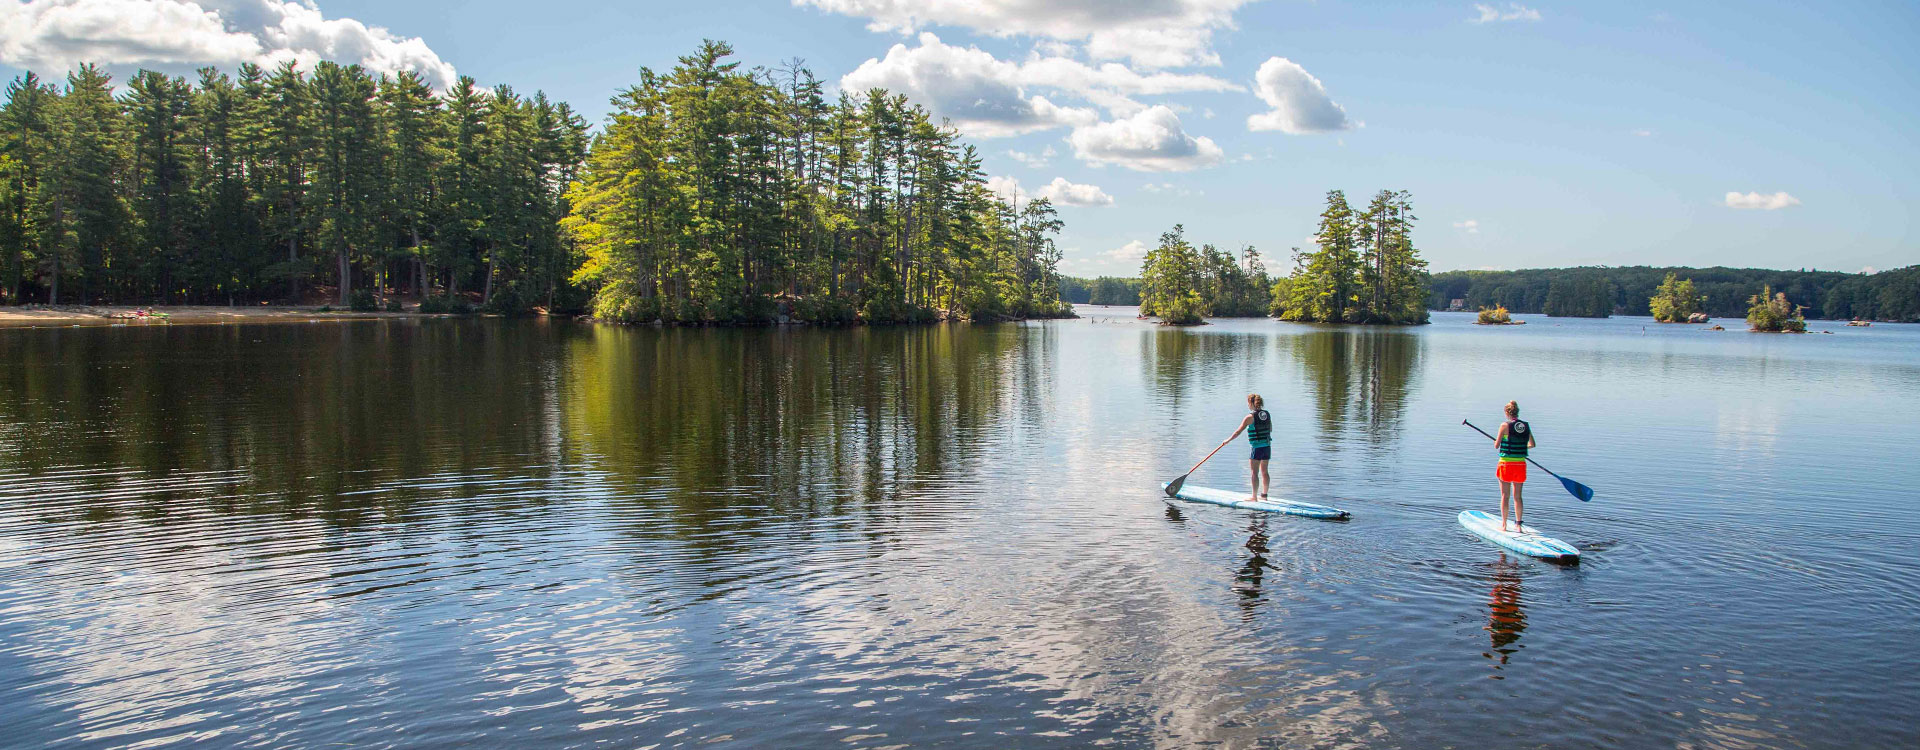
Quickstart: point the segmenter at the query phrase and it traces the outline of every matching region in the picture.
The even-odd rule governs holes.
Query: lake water
[[[1430,327],[1382,330],[1245,320],[1174,331],[1137,322],[1128,308],[1083,308],[1081,321],[889,329],[662,330],[534,321],[436,320],[0,330],[0,744],[11,748],[352,747],[1492,747],[1858,748],[1920,744],[1920,326],[1812,324],[1833,334],[1774,336],[1627,320],[1528,319],[1526,327],[1473,327],[1470,316],[1438,314]],[[1347,508],[1351,521],[1331,522],[1164,501],[1158,490],[1233,430],[1249,391],[1264,393],[1275,419],[1274,495]],[[1536,469],[1526,518],[1584,551],[1577,567],[1514,558],[1454,522],[1462,508],[1498,509],[1492,445],[1459,422],[1493,428],[1513,398],[1539,433],[1538,461],[1598,490],[1581,504]],[[1244,489],[1244,438],[1194,475],[1195,484]]]

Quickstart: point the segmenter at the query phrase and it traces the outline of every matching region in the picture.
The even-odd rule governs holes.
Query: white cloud
[[[1139,171],[1159,172],[1191,170],[1216,165],[1225,159],[1224,151],[1209,138],[1191,136],[1183,130],[1178,116],[1167,106],[1154,106],[1127,118],[1076,128],[1068,138],[1078,158],[1093,164],[1114,164]]]
[[[1098,121],[1095,110],[1060,106],[1041,96],[1028,96],[1020,84],[1019,65],[995,59],[991,54],[970,46],[965,48],[943,44],[934,34],[921,34],[918,48],[896,43],[883,59],[869,59],[840,80],[843,89],[859,93],[879,87],[906,96],[941,116],[949,118],[963,131],[975,137],[1000,137]]]
[[[993,194],[1009,204],[1026,203],[1031,197],[1019,184],[1016,178],[1002,176],[991,176],[986,181],[986,188]]]
[[[1654,135],[1654,132],[1650,129],[1638,129],[1631,131],[1631,134],[1638,137],[1650,137]]]
[[[457,73],[418,37],[403,37],[350,18],[327,19],[314,4],[284,0],[31,0],[0,3],[0,63],[52,73],[69,70],[86,61],[114,67],[192,68],[204,65],[232,66],[246,61],[270,66],[291,59],[305,68],[322,59],[363,66],[378,75],[412,70],[442,89],[454,81]]]
[[[1764,195],[1757,192],[1749,192],[1744,194],[1737,192],[1728,192],[1725,196],[1725,206],[1737,209],[1764,210],[1771,211],[1802,204],[1800,200],[1783,191],[1768,195]]]
[[[1118,248],[1106,251],[1102,255],[1113,260],[1137,265],[1144,260],[1149,250],[1148,246],[1140,240],[1133,240]]]
[[[1542,16],[1537,10],[1526,7],[1516,3],[1508,3],[1507,8],[1503,10],[1487,4],[1477,4],[1473,6],[1479,15],[1475,18],[1468,19],[1470,23],[1481,24],[1500,22],[1525,21],[1534,22],[1542,20]]]
[[[1279,130],[1291,134],[1322,133],[1353,129],[1358,125],[1346,115],[1345,109],[1331,99],[1321,82],[1299,65],[1285,58],[1275,56],[1270,58],[1260,66],[1255,77],[1255,93],[1273,110],[1248,117],[1248,129],[1255,131]]]
[[[1142,186],[1143,190],[1150,193],[1175,195],[1185,197],[1205,195],[1204,191],[1190,189],[1167,182],[1160,183],[1148,183]]]
[[[1024,36],[1056,41],[1082,42],[1093,59],[1125,59],[1143,67],[1158,68],[1220,64],[1210,45],[1215,30],[1233,28],[1233,12],[1253,0],[791,0],[795,6],[811,6],[829,12],[869,19],[870,30],[909,33],[931,26],[963,27],[997,37]]]
[[[1468,219],[1466,220],[1453,222],[1453,225],[1456,229],[1460,229],[1469,234],[1479,234],[1479,224],[1476,220]]]
[[[1864,266],[1859,273],[1863,275],[1872,275],[1878,273],[1878,269],[1870,265],[1868,266]]]
[[[1034,195],[1039,198],[1046,198],[1058,205],[1084,207],[1114,205],[1114,198],[1096,185],[1073,183],[1062,177],[1056,177],[1053,181],[1037,190]]]
[[[1030,153],[1017,150],[1010,150],[1006,152],[1009,157],[1029,168],[1044,168],[1057,153],[1050,144],[1038,153]]]
[[[1095,110],[1059,104],[1035,91],[1044,90],[1071,95],[1108,109],[1116,116],[1128,116],[1146,108],[1129,96],[1201,91],[1235,91],[1241,87],[1213,76],[1160,72],[1144,74],[1117,63],[1091,65],[1061,56],[1042,57],[1036,54],[1024,62],[1003,61],[977,47],[948,45],[931,33],[921,33],[914,47],[896,43],[883,58],[869,59],[841,79],[841,88],[858,93],[880,87],[904,95],[952,121],[968,134],[977,137],[1011,136],[1058,127],[1091,124],[1099,118]]]

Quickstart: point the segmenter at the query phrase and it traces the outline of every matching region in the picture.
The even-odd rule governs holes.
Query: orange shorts
[[[1497,464],[1496,475],[1499,480],[1504,482],[1525,483],[1527,476],[1527,464],[1523,461],[1512,462],[1502,461]]]

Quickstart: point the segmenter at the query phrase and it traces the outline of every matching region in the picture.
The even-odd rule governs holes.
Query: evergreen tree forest
[[[1549,316],[1562,317],[1609,318],[1614,306],[1611,282],[1602,274],[1582,274],[1550,282],[1547,297],[1543,305],[1543,312]]]
[[[1414,221],[1410,192],[1379,190],[1363,212],[1355,212],[1341,190],[1329,191],[1316,235],[1317,248],[1311,252],[1296,252],[1294,274],[1274,289],[1274,312],[1282,319],[1309,322],[1339,322],[1385,324],[1421,324],[1427,322],[1428,273],[1410,237]]]
[[[482,89],[466,78],[439,95],[414,73],[375,77],[362,68],[322,61],[306,73],[289,63],[271,70],[243,64],[234,75],[203,68],[195,81],[142,70],[118,87],[98,66],[82,65],[57,86],[29,73],[11,82],[0,114],[0,293],[8,303],[229,304],[301,300],[322,285],[339,304],[370,309],[377,295],[400,292],[448,297],[468,291],[498,310],[565,305],[576,252],[560,226],[566,188],[586,153],[586,126],[567,106],[505,87]]]
[[[987,190],[978,154],[923,109],[884,91],[844,93],[829,101],[823,83],[796,61],[776,70],[740,68],[727,44],[709,41],[665,74],[642,69],[638,83],[613,97],[614,113],[595,134],[568,105],[463,78],[438,93],[413,73],[378,77],[357,66],[203,69],[194,81],[145,70],[118,84],[98,66],[82,65],[56,85],[29,73],[11,82],[0,110],[0,299],[9,304],[180,304],[333,303],[365,310],[417,296],[423,311],[458,311],[474,303],[496,312],[592,312],[603,319],[632,322],[759,323],[784,314],[805,320],[895,322],[955,316],[983,319],[1068,315],[1057,272],[1060,219],[1048,200],[1008,204]]]
[[[1199,324],[1204,317],[1256,317],[1265,315],[1270,304],[1268,293],[1269,280],[1257,250],[1250,246],[1243,248],[1238,258],[1211,244],[1196,248],[1186,240],[1183,226],[1177,224],[1172,230],[1162,235],[1158,245],[1149,251],[1143,262],[1138,294],[1142,314],[1160,316],[1165,323],[1177,325]]]
[[[776,71],[741,70],[724,43],[708,42],[665,75],[642,69],[639,83],[615,96],[612,120],[594,141],[581,179],[567,195],[572,211],[563,223],[587,259],[572,279],[596,291],[592,311],[602,319],[629,321],[728,322],[764,321],[780,313],[818,322],[904,322],[958,314],[975,320],[1072,315],[1061,297],[1054,237],[1062,225],[1048,200],[1010,206],[987,190],[978,153],[917,105],[880,90],[826,99],[822,82],[795,61]]]

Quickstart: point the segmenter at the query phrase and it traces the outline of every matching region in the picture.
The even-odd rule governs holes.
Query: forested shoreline
[[[1861,319],[1920,323],[1920,265],[1871,274],[1757,269],[1649,267],[1529,269],[1518,271],[1450,271],[1431,275],[1426,302],[1431,310],[1444,310],[1457,298],[1466,310],[1503,307],[1512,312],[1571,317],[1605,317],[1609,315],[1654,315],[1651,304],[1667,274],[1692,281],[1687,292],[1695,297],[1698,310],[1716,318],[1741,318],[1752,308],[1751,298],[1765,287],[1784,295],[1810,317],[1836,320]],[[1073,304],[1139,305],[1139,279],[1119,277],[1062,277],[1063,299]],[[1677,316],[1682,320],[1697,308],[1690,307]]]
[[[0,115],[0,300],[8,304],[242,304],[330,302],[355,309],[399,309],[401,297],[418,300],[421,311],[584,312],[622,322],[765,323],[781,317],[826,322],[892,322],[1072,315],[1059,296],[1058,215],[1045,199],[1011,206],[988,191],[977,153],[923,109],[884,91],[845,93],[828,102],[821,81],[796,61],[776,70],[739,68],[727,44],[708,41],[664,75],[641,69],[638,84],[614,96],[615,111],[597,134],[568,105],[463,78],[441,93],[412,73],[376,77],[358,66],[202,69],[195,81],[142,70],[119,86],[98,66],[82,65],[56,86],[29,72],[10,84]]]
[[[1669,274],[1691,282],[1692,290],[1698,297],[1698,310],[1714,318],[1740,318],[1746,316],[1753,296],[1767,288],[1805,310],[1807,317],[1838,320],[1855,319],[1920,322],[1920,265],[1871,274],[1716,267],[1702,268],[1629,266],[1487,271],[1451,271],[1432,275],[1428,305],[1433,309],[1446,309],[1452,300],[1464,300],[1465,309],[1502,306],[1516,313],[1540,313],[1603,317],[1607,314],[1652,316],[1651,302]]]

